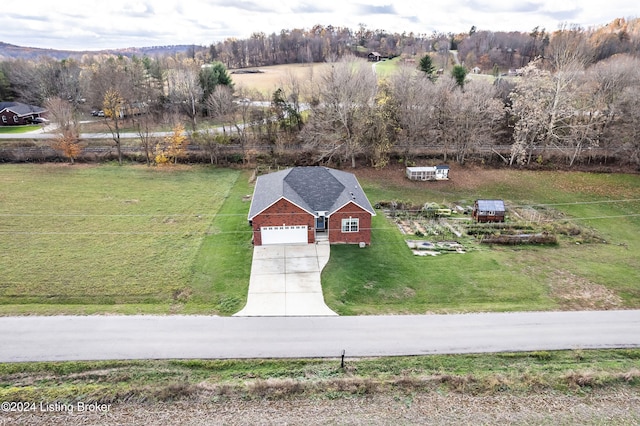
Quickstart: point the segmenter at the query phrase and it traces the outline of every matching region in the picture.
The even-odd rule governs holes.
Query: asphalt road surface
[[[0,362],[129,359],[142,359],[339,357],[344,349],[346,357],[548,350],[640,347],[640,311],[623,311],[493,313],[450,315],[330,317],[265,317],[259,318],[188,316],[90,316],[0,317]]]

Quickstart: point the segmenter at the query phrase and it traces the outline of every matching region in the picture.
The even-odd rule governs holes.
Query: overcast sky
[[[0,18],[0,42],[30,47],[78,50],[88,50],[180,44],[208,45],[230,37],[247,38],[254,32],[273,33],[283,29],[310,28],[317,24],[347,27],[356,30],[361,22],[371,30],[382,29],[389,32],[427,34],[438,32],[467,32],[473,25],[479,30],[530,32],[536,26],[552,31],[562,24],[578,24],[584,27],[603,25],[618,17],[627,18],[639,17],[637,2],[628,0],[520,0],[470,0],[448,1],[393,0],[265,0],[157,0],[151,1],[95,0],[29,0],[24,2],[5,2]]]

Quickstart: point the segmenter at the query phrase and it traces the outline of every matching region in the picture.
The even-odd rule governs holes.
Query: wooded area
[[[619,19],[599,28],[564,27],[552,32],[537,28],[528,32],[497,32],[472,30],[463,34],[390,34],[361,25],[357,30],[318,25],[308,30],[284,30],[278,34],[255,33],[247,40],[230,39],[182,54],[151,57],[92,55],[61,61],[43,57],[37,60],[12,59],[0,62],[0,100],[45,106],[61,131],[56,146],[71,161],[78,156],[79,128],[77,111],[101,110],[122,162],[121,133],[123,127],[135,129],[148,165],[158,156],[153,130],[183,124],[192,132],[190,146],[203,150],[208,161],[217,162],[225,147],[236,147],[244,163],[259,155],[264,161],[289,162],[303,151],[305,163],[355,165],[359,161],[382,168],[394,157],[412,165],[419,157],[434,156],[445,162],[498,161],[510,166],[552,162],[571,168],[577,164],[618,164],[640,167],[640,19]],[[303,79],[291,75],[272,93],[266,94],[235,85],[228,69],[327,61],[326,71]],[[377,75],[365,57],[374,50],[384,57],[397,57],[397,70],[386,76]],[[209,132],[201,125],[203,120],[221,127],[221,132]]]

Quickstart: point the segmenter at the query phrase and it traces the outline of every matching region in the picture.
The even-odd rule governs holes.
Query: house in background
[[[476,200],[474,204],[472,215],[473,219],[478,222],[504,222],[506,209],[503,200],[489,199],[487,200]]]
[[[29,105],[17,102],[0,102],[0,125],[24,125],[37,123],[44,119],[42,116],[47,110],[41,107]]]
[[[248,217],[249,223],[253,228],[253,245],[288,244],[306,244],[324,240],[332,243],[371,244],[371,219],[375,212],[355,176],[351,173],[323,167],[295,167],[257,177],[256,183]]]
[[[367,57],[368,57],[368,61],[372,62],[376,62],[381,61],[382,57],[383,56],[379,53],[374,51],[375,52],[370,52]]]
[[[406,176],[411,180],[429,181],[438,180],[448,180],[449,176],[449,166],[443,165],[439,165],[437,166],[415,167],[406,167]]]

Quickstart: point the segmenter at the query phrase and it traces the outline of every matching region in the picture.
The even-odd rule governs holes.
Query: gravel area
[[[444,425],[472,424],[477,425],[497,425],[501,424],[518,425],[640,425],[640,391],[624,389],[622,390],[592,391],[584,396],[549,393],[522,395],[501,395],[475,396],[458,393],[441,394],[437,392],[392,395],[384,394],[333,399],[323,397],[276,400],[225,400],[217,402],[204,401],[149,404],[114,404],[104,413],[33,412],[27,413],[0,413],[0,425],[143,425],[147,426],[164,425],[409,425],[427,424]]]

